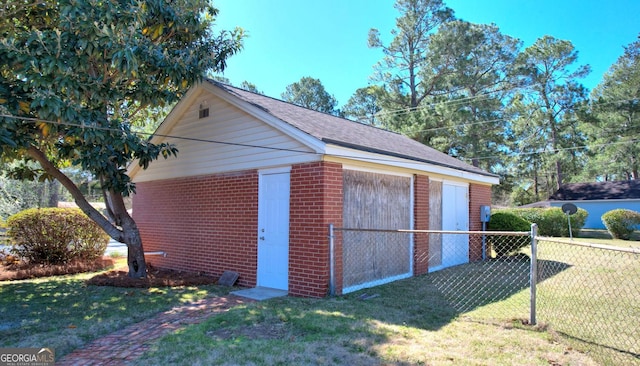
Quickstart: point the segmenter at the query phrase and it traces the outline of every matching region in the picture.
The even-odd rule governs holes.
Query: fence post
[[[538,279],[537,270],[537,230],[538,232],[537,224],[531,224],[531,249],[530,272],[530,317],[529,321],[530,325],[537,325],[536,314],[536,297],[537,277]]]
[[[486,230],[486,223],[484,220],[482,223],[482,232],[483,230],[482,239],[482,260],[485,261],[487,256],[487,249],[486,240],[486,236],[484,233]]]
[[[335,296],[335,286],[334,257],[334,225],[329,223],[329,233],[330,259],[329,257],[330,263],[330,279],[329,286],[330,296]]]

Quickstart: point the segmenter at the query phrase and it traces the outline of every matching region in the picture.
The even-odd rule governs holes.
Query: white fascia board
[[[308,147],[318,154],[323,154],[326,144],[322,141],[279,119],[265,111],[241,99],[230,94],[208,82],[204,82],[203,85],[205,89],[214,95],[254,117],[259,120],[280,131]]]
[[[499,184],[499,178],[475,173],[444,166],[422,162],[386,155],[358,150],[330,144],[327,144],[325,154],[334,157],[392,166],[429,173],[437,174],[482,183],[495,185]]]

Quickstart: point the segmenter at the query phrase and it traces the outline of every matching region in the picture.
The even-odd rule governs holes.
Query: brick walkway
[[[226,311],[235,306],[255,301],[253,300],[232,295],[208,298],[182,306],[176,307],[168,311],[159,314],[153,318],[132,325],[96,340],[56,361],[56,366],[65,365],[83,366],[88,365],[122,365],[132,362],[143,355],[157,339],[187,325],[197,324],[212,315]]]

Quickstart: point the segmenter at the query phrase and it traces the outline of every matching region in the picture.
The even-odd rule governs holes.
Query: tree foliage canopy
[[[344,109],[350,117],[361,118],[376,107],[375,122],[381,126],[406,135],[441,151],[501,176],[502,185],[493,188],[504,204],[509,204],[505,197],[512,192],[512,202],[523,204],[544,199],[565,182],[600,180],[639,179],[640,164],[637,136],[640,131],[638,120],[640,83],[638,58],[640,46],[638,41],[627,46],[623,55],[604,77],[603,81],[593,92],[589,102],[588,91],[580,81],[590,73],[590,66],[579,63],[578,52],[570,41],[545,35],[523,50],[521,41],[504,34],[493,24],[474,24],[455,18],[454,13],[442,0],[396,0],[394,6],[399,14],[389,42],[374,27],[369,31],[368,46],[382,50],[383,57],[375,66],[371,79],[376,89],[375,98],[363,88],[358,89]]]
[[[176,155],[177,147],[166,143],[156,144],[135,132],[133,126],[139,113],[150,108],[158,110],[178,100],[190,86],[201,80],[207,71],[223,71],[227,58],[241,49],[243,34],[242,30],[214,32],[213,25],[218,11],[205,0],[127,0],[115,1],[93,0],[20,0],[1,7],[0,30],[2,37],[0,43],[0,94],[0,151],[3,159],[29,159],[37,161],[46,173],[65,186],[81,209],[114,239],[126,243],[129,249],[129,272],[132,277],[144,277],[146,273],[142,244],[137,227],[125,208],[123,197],[135,191],[135,187],[127,173],[127,166],[135,160],[145,169],[154,159]],[[78,166],[94,175],[101,183],[109,219],[90,206],[81,191],[60,168],[70,165]]]
[[[163,106],[176,100],[209,69],[219,70],[224,68],[226,58],[240,49],[241,31],[214,35],[210,27],[218,12],[205,1],[179,0],[171,7],[161,0],[108,2],[93,0],[63,0],[38,2],[14,7],[10,17],[3,17],[0,56],[4,61],[0,68],[0,101],[3,111],[2,123],[4,127],[0,142],[3,156],[25,156],[29,150],[37,149],[56,165],[68,160],[104,180],[105,188],[127,194],[135,189],[125,172],[126,165],[136,158],[144,168],[157,157],[176,154],[175,147],[164,144],[155,145],[132,131],[131,122],[137,112],[151,106]]]
[[[342,111],[346,117],[352,118],[361,123],[372,125],[377,125],[376,116],[382,109],[379,104],[378,99],[383,92],[382,88],[378,86],[373,85],[366,87],[357,89],[351,98],[347,102],[342,109]]]
[[[577,113],[586,100],[587,91],[578,81],[590,72],[590,67],[586,65],[576,66],[578,53],[571,42],[548,36],[544,36],[522,52],[516,61],[517,75],[521,81],[520,90],[510,109],[514,120],[513,129],[515,137],[513,141],[514,151],[525,153],[539,153],[543,160],[536,160],[537,166],[529,166],[524,169],[530,172],[535,169],[542,168],[551,172],[547,186],[549,194],[560,187],[566,174],[576,172],[580,157],[578,150],[573,148],[584,145],[584,137],[578,129]]]
[[[625,47],[624,53],[609,70],[604,76],[602,81],[592,92],[590,113],[583,130],[591,137],[589,144],[594,156],[588,165],[589,172],[593,172],[593,176],[602,179],[640,179],[640,142],[638,138],[640,134],[640,37],[636,41]]]
[[[425,65],[431,60],[430,56],[438,54],[430,48],[429,35],[442,24],[453,18],[453,11],[440,0],[398,0],[394,6],[401,16],[396,19],[396,29],[392,30],[393,41],[386,45],[382,42],[378,29],[372,28],[369,32],[369,47],[382,49],[384,57],[376,66],[375,80],[384,83],[396,107],[416,108],[424,98],[431,94],[437,81],[424,75],[421,70],[426,69]]]
[[[327,92],[320,80],[310,77],[302,77],[300,81],[292,83],[286,87],[286,91],[281,95],[284,100],[303,107],[330,114],[339,115],[340,113],[336,108],[338,103],[335,97]]]

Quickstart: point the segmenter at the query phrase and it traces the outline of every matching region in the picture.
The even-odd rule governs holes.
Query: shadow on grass
[[[426,276],[453,308],[462,313],[471,311],[480,307],[505,300],[525,290],[530,288],[530,258],[522,253],[513,256],[503,257],[461,265],[431,273]],[[550,278],[568,269],[569,265],[561,262],[545,260],[538,260],[538,283]],[[515,301],[506,306],[521,307],[525,315],[529,310],[529,297],[527,296],[521,302]]]
[[[454,326],[446,330],[441,330],[456,321],[462,313],[448,297],[454,294],[469,307],[479,307],[499,299],[504,299],[528,286],[528,260],[520,259],[514,263],[502,260],[491,261],[491,275],[485,274],[488,263],[473,263],[332,298],[316,299],[286,297],[269,300],[231,309],[183,332],[164,337],[151,353],[146,355],[140,364],[247,364],[266,365],[270,364],[399,365],[425,364],[431,357],[443,357],[449,363],[463,359],[448,347],[463,347],[472,338],[477,342],[477,336],[457,333],[463,328],[483,334],[495,326],[488,324]],[[471,278],[483,280],[477,285],[488,284],[484,290],[474,289],[470,283],[454,291],[453,284]],[[490,335],[481,335],[482,342],[492,339]],[[503,314],[495,314],[495,318],[504,320]],[[478,360],[487,361],[486,355],[480,355]],[[500,271],[499,267],[507,267],[510,271]]]
[[[612,239],[611,234],[605,229],[581,229],[576,235],[577,238],[590,239],[588,238],[603,239]],[[630,241],[640,241],[640,231],[634,231],[631,235]]]
[[[640,363],[640,354],[632,351],[622,349],[604,344],[601,342],[596,342],[563,332],[556,332],[570,341],[574,343],[579,347],[586,349],[592,349],[598,351],[594,358],[596,358],[605,364],[609,364],[613,365],[617,364],[621,364],[621,357],[629,357],[623,360],[629,362]]]
[[[334,298],[316,299],[284,297],[234,308],[225,313],[210,318],[204,323],[190,328],[185,332],[164,337],[157,346],[140,364],[246,364],[267,365],[271,364],[340,365],[415,365],[412,361],[398,360],[388,363],[378,349],[381,345],[392,344],[401,332],[416,332],[415,328],[427,330],[437,330],[449,323],[457,316],[457,312],[445,301],[434,286],[422,283],[418,287],[412,279]]]
[[[436,331],[447,325],[461,314],[487,305],[505,300],[529,288],[530,257],[521,254],[520,255],[461,265],[420,276],[391,283],[324,300],[296,299],[296,301],[310,304],[303,309],[312,309],[318,304],[317,311],[302,312],[294,317],[311,319],[307,324],[318,324],[320,328],[325,328],[326,322],[334,316],[338,318],[370,319],[386,323],[408,326],[430,331]],[[538,283],[550,278],[569,268],[568,264],[555,261],[539,260]],[[524,315],[529,313],[529,299],[527,290],[524,302],[510,301],[505,306],[517,306]],[[291,315],[280,309],[280,317],[289,319]],[[495,313],[495,319],[505,319],[503,313]],[[284,301],[283,306],[288,300],[275,300],[269,303]],[[339,331],[340,327],[336,324],[335,328]]]
[[[132,323],[141,321],[181,303],[220,292],[216,286],[138,289],[107,287],[87,286],[85,282],[86,276],[53,277],[45,279],[10,282],[3,282],[0,288],[0,343],[5,347],[45,347],[56,348],[56,356],[61,356],[92,340],[122,328]]]

